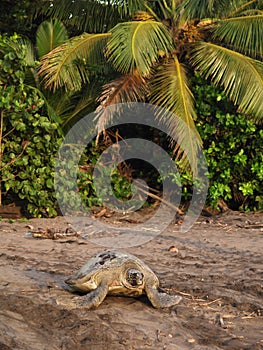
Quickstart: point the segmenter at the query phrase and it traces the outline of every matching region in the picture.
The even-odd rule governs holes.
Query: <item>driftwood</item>
[[[7,205],[1,205],[0,208],[0,217],[5,218],[11,219],[15,219],[22,218],[21,209],[20,207]]]

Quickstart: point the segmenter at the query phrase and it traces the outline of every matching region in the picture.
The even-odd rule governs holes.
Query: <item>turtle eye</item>
[[[133,269],[131,269],[127,271],[127,277],[126,275],[127,280],[131,286],[138,286],[143,284],[143,280],[144,276],[140,271]]]

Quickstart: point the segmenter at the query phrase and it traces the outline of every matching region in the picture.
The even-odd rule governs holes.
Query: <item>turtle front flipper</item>
[[[166,294],[168,293],[160,292],[155,288],[151,286],[146,286],[145,289],[147,296],[150,301],[155,308],[165,308],[173,306],[178,304],[182,299],[182,297],[180,296],[173,296]]]
[[[77,305],[78,306],[83,307],[87,309],[89,309],[97,307],[102,303],[106,296],[108,292],[108,283],[105,279],[105,281],[102,281],[100,285],[94,290],[90,292],[83,296],[74,298],[74,302],[76,299]]]
[[[108,284],[107,280],[103,280],[96,289],[93,290],[82,296],[76,296],[70,299],[71,300],[66,300],[65,297],[56,299],[57,304],[65,306],[71,308],[84,308],[89,309],[97,307],[102,303],[106,296],[108,292]]]

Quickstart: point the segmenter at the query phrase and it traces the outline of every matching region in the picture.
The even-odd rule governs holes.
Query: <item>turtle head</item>
[[[129,284],[133,287],[135,287],[143,285],[144,281],[144,276],[142,272],[136,269],[132,268],[130,269],[128,269],[126,273],[126,279]]]

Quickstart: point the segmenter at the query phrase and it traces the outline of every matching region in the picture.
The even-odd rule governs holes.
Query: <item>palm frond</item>
[[[229,17],[232,17],[241,15],[245,16],[244,15],[258,14],[262,13],[262,5],[261,1],[255,0],[249,0],[251,1],[243,0],[238,0],[240,1],[235,1],[237,2],[236,5],[231,13]]]
[[[223,86],[225,92],[234,103],[239,106],[239,110],[242,112],[252,116],[256,119],[263,119],[263,63],[248,57],[242,54],[214,44],[205,42],[199,42],[194,45],[192,51],[191,60],[192,64],[204,74],[206,78],[210,77],[215,84]]]
[[[76,120],[79,120],[86,115],[94,111],[96,106],[95,100],[99,93],[99,88],[96,82],[94,82],[86,86],[79,92],[70,97],[71,103],[74,108],[69,108],[71,107],[70,103],[67,110],[61,106],[61,117],[63,120],[63,125],[62,123],[63,130],[67,131],[74,124]]]
[[[235,1],[221,0],[222,1],[214,0],[184,0],[180,6],[183,12],[183,17],[189,20],[195,19],[214,18],[220,18],[226,16],[226,13],[228,13],[234,5]]]
[[[40,24],[37,30],[36,37],[37,46],[39,58],[51,51],[58,46],[64,43],[68,38],[67,30],[63,24],[57,20],[53,21],[52,20],[50,21],[45,21]]]
[[[96,111],[97,113],[97,117],[96,115],[98,133],[102,132],[107,124],[111,121],[114,113],[118,114],[120,112],[118,104],[125,103],[143,101],[148,93],[147,81],[142,77],[135,72],[135,74],[126,74],[116,79],[108,84],[104,85],[102,93],[98,100],[100,104]],[[114,107],[110,109],[105,108],[111,105],[116,105],[116,110]]]
[[[154,63],[159,59],[159,52],[167,53],[173,49],[172,39],[169,32],[163,24],[155,21],[150,20],[148,21],[137,21],[121,23],[114,27],[111,31],[112,35],[108,43],[107,50],[107,54],[109,58],[113,63],[117,70],[123,73],[132,73],[136,70],[143,76],[148,75]]]
[[[263,58],[263,42],[262,37],[263,19],[263,15],[257,15],[255,16],[244,16],[231,18],[222,20],[217,23],[217,25],[213,31],[213,38],[218,39],[234,48],[236,50],[240,52],[250,56],[254,58]]]
[[[79,30],[80,32],[99,33],[107,32],[111,28],[118,23],[120,16],[120,12],[116,4],[116,1],[100,0],[101,1],[81,0],[53,0],[51,7],[49,1],[45,2],[39,11],[40,13],[44,14],[48,17],[57,19],[61,21],[66,25]]]
[[[103,53],[107,40],[110,35],[109,33],[97,34],[89,34],[85,33],[82,35],[71,39],[56,48],[43,57],[41,61],[40,74],[44,80],[46,88],[51,88],[55,89],[64,86],[66,90],[79,90],[84,82],[88,81],[90,72],[100,68],[105,61]]]
[[[193,96],[189,88],[186,73],[184,67],[179,62],[175,55],[170,62],[161,67],[155,76],[151,85],[150,102],[159,106],[171,112],[163,113],[159,116],[168,127],[169,132],[173,139],[181,146],[181,150],[184,150],[184,155],[187,155],[190,162],[190,164],[196,164],[196,155],[201,143],[200,137],[195,127],[194,120],[196,117],[194,106]],[[175,116],[179,117],[185,123],[178,123]]]
[[[146,2],[148,1],[142,0],[111,0],[109,1],[114,7],[115,5],[121,17],[122,18],[129,17],[131,16],[138,11],[142,11],[146,10]]]

